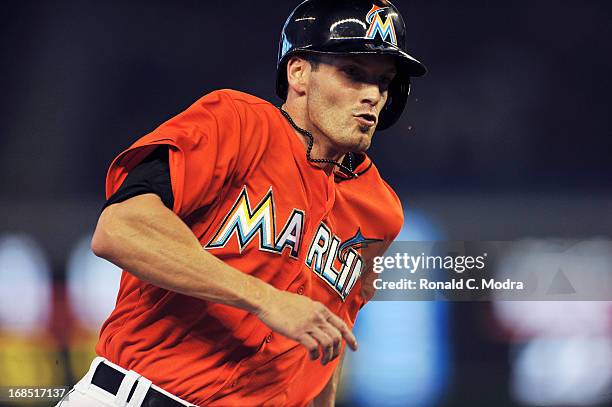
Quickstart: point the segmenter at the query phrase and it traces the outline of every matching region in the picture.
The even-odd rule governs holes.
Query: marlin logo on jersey
[[[224,247],[233,235],[237,236],[240,252],[259,234],[259,249],[265,251],[280,254],[285,247],[290,247],[290,256],[297,258],[300,245],[304,219],[304,212],[298,209],[294,209],[281,232],[276,237],[276,217],[272,187],[252,210],[246,186],[244,187],[230,210],[223,220],[215,235],[205,247],[211,249]]]
[[[312,241],[306,257],[305,263],[309,267],[331,287],[335,290],[342,299],[345,300],[361,274],[364,262],[358,250],[367,247],[369,244],[382,241],[378,239],[365,238],[359,228],[354,236],[342,243],[339,237],[332,234],[329,228],[323,223],[321,223]],[[334,264],[336,259],[340,265],[339,270]]]
[[[388,14],[384,22],[381,17],[381,13],[389,8],[373,5],[371,10],[366,14],[366,22],[370,24],[370,25],[364,38],[371,39],[375,39],[377,32],[383,41],[387,41],[387,37],[389,37],[388,41],[397,46],[397,39],[393,21],[390,14]]]
[[[356,233],[352,238],[345,241],[340,247],[338,251],[337,257],[340,262],[345,262],[349,251],[349,249],[360,250],[360,249],[368,247],[370,244],[384,241],[381,239],[376,239],[368,238],[364,237],[359,227]]]

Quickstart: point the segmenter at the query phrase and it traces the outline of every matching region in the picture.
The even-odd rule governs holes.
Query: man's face
[[[328,149],[341,153],[349,151],[360,152],[368,149],[382,110],[388,97],[388,88],[396,73],[395,60],[392,56],[374,55],[340,56],[333,55],[323,57],[320,63],[315,65],[311,71],[307,87],[307,115],[309,127],[322,137],[321,142],[327,145]]]

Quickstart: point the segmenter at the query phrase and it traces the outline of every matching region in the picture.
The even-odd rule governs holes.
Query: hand
[[[355,351],[357,347],[356,339],[344,321],[337,316],[321,303],[304,296],[274,289],[269,292],[266,299],[256,314],[263,322],[273,330],[303,345],[309,352],[311,360],[316,360],[320,356],[319,347],[322,352],[321,362],[323,366],[340,355],[342,339],[346,340],[347,344]]]

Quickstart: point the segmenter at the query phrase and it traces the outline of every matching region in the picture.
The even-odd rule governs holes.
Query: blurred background
[[[277,45],[282,23],[297,2],[234,1],[230,3],[179,0],[163,2],[150,0],[113,2],[31,1],[8,2],[3,7],[0,124],[0,385],[72,385],[89,367],[100,325],[113,307],[120,274],[114,266],[91,255],[89,241],[103,202],[106,169],[116,154],[209,91],[225,87],[246,91],[278,104],[274,89]],[[409,104],[400,122],[388,131],[377,133],[370,153],[381,172],[402,198],[407,217],[401,240],[525,240],[534,246],[534,256],[524,258],[524,268],[553,260],[538,258],[537,248],[561,238],[583,239],[590,257],[612,273],[610,255],[597,244],[612,234],[612,127],[610,122],[612,3],[603,1],[397,1],[407,24],[409,49],[430,68],[428,76],[414,80]],[[612,398],[612,306],[607,302],[456,303],[446,302],[371,302],[359,316],[356,329],[361,351],[346,358],[338,406],[609,406]]]

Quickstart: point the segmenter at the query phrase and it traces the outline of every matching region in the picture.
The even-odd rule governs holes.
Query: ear
[[[287,63],[287,79],[289,92],[293,91],[300,95],[305,94],[311,70],[311,66],[308,61],[298,56],[292,56]]]

